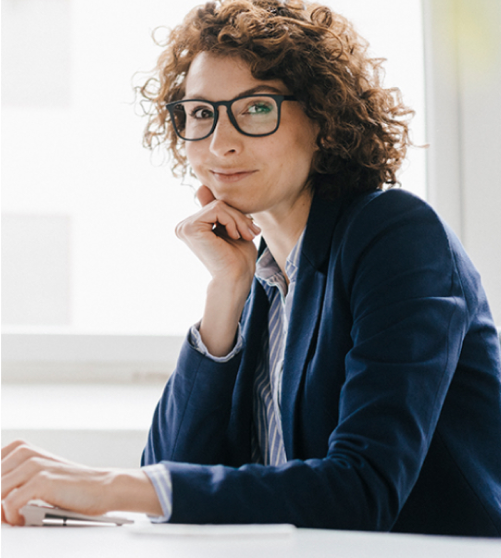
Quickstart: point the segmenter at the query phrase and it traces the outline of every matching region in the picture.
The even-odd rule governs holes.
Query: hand
[[[100,469],[83,466],[63,459],[21,441],[16,441],[2,448],[2,521],[14,525],[24,525],[24,518],[18,511],[31,500],[40,499],[52,505],[87,515],[100,515],[112,510],[133,511],[162,515],[162,511],[153,486],[144,472],[140,470]]]
[[[260,233],[260,229],[253,222],[251,218],[238,210],[215,198],[209,188],[202,185],[196,193],[203,209],[179,223],[176,229],[177,236],[184,241],[202,262],[216,281],[235,282],[241,282],[249,288],[254,274],[257,251],[252,240]]]
[[[260,230],[247,215],[221,201],[215,199],[209,188],[202,186],[196,194],[203,207],[201,211],[181,222],[176,229],[177,235],[189,246],[210,272],[213,279],[209,285],[204,313],[200,327],[200,334],[205,345],[213,356],[226,356],[234,345],[238,323],[253,280],[257,253],[253,240]]]

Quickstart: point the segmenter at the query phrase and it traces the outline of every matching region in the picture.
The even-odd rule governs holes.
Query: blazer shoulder
[[[354,278],[361,263],[371,263],[376,268],[385,267],[389,269],[406,267],[413,269],[420,264],[425,268],[439,269],[441,273],[451,276],[457,272],[456,259],[466,260],[466,255],[458,239],[428,203],[405,190],[395,189],[362,196],[352,203],[343,216],[343,225],[338,228],[331,249],[331,267],[339,263],[347,278]]]
[[[364,213],[364,218],[373,213],[376,217],[380,216],[385,219],[392,216],[398,217],[403,214],[409,214],[409,212],[419,212],[422,216],[426,215],[430,218],[434,219],[443,224],[442,220],[435,210],[424,200],[411,192],[401,189],[394,188],[375,192],[358,197],[352,204],[352,210],[354,214]]]
[[[384,231],[399,230],[405,236],[404,231],[412,235],[413,231],[422,238],[436,241],[440,240],[448,245],[457,241],[453,232],[430,205],[426,201],[407,191],[400,189],[381,190],[358,198],[348,207],[345,217],[344,239],[368,239],[378,235]]]

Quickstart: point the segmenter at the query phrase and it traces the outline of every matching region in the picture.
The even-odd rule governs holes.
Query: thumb
[[[203,185],[198,189],[196,194],[199,201],[203,207],[205,206],[216,199],[211,191],[207,186]]]

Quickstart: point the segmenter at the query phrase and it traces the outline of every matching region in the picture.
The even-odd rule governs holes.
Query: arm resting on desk
[[[18,511],[31,500],[39,499],[59,507],[87,515],[100,515],[113,510],[138,512],[161,516],[163,513],[154,488],[147,475],[142,470],[124,469],[96,469],[70,462],[20,441],[16,441],[2,449],[2,521],[14,525],[24,525],[24,518]]]

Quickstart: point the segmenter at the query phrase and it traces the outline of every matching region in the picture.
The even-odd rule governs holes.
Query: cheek
[[[194,142],[186,142],[185,145],[185,151],[188,162],[192,167],[193,169],[196,165],[197,158],[196,155],[196,146],[192,143]]]
[[[282,136],[281,148],[282,158],[290,169],[294,169],[302,174],[310,170],[314,155],[317,150],[316,141],[317,133],[313,123],[308,120],[303,122],[300,117],[297,123],[284,129],[284,135]]]
[[[305,138],[296,138],[296,141],[292,142],[286,151],[285,158],[286,158],[288,167],[295,170],[295,172],[303,174],[308,174],[312,163],[315,151],[314,146],[310,143],[305,141]]]
[[[200,175],[202,171],[203,167],[203,151],[198,144],[198,142],[186,142],[185,152],[189,164],[192,169],[197,177],[201,179]]]

